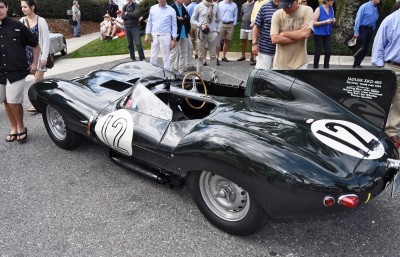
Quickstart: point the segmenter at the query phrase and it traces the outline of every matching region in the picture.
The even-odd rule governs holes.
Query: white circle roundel
[[[341,120],[319,120],[312,123],[311,128],[312,133],[324,144],[338,151],[358,158],[371,159],[377,159],[383,156],[385,152],[383,145],[377,140],[379,139],[360,126],[350,122]]]

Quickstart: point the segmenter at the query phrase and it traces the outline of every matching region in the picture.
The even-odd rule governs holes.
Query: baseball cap
[[[292,5],[296,0],[281,0],[278,6],[278,8],[290,8]]]
[[[110,15],[108,14],[106,14],[102,17],[110,17]]]
[[[115,13],[119,14],[123,12],[121,10],[116,10],[118,11]]]

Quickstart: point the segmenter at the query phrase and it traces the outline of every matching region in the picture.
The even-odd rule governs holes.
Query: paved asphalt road
[[[385,192],[368,204],[357,209],[327,216],[298,220],[272,221],[259,233],[246,237],[235,237],[218,230],[205,220],[192,200],[187,187],[176,189],[169,189],[141,176],[122,169],[111,162],[107,156],[107,150],[86,141],[75,151],[65,151],[55,146],[46,132],[40,115],[26,114],[26,124],[28,128],[29,140],[26,144],[6,143],[2,137],[0,143],[1,168],[0,177],[0,256],[183,256],[336,256],[399,256],[400,222],[398,216],[400,212],[400,197],[391,200],[389,192]],[[244,76],[251,70],[247,63],[230,62],[219,67],[238,76]],[[56,76],[68,79],[88,72],[93,69],[111,67],[115,62],[95,66],[75,72],[66,73]],[[0,136],[5,137],[9,129],[3,105],[0,109]],[[25,99],[24,108],[29,107],[29,101]]]

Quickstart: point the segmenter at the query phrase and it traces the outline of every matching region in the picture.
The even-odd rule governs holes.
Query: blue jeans
[[[329,63],[332,52],[331,36],[329,35],[314,35],[314,43],[315,47],[314,58],[314,63],[313,67],[318,69],[322,47],[324,48],[324,68],[329,68]]]
[[[134,42],[138,50],[139,58],[139,60],[144,60],[145,58],[144,54],[141,40],[140,35],[139,26],[125,25],[124,27],[126,36],[128,43],[128,47],[130,54],[130,58],[135,61],[135,52],[133,42]]]
[[[370,44],[372,39],[373,29],[372,27],[360,26],[359,29],[359,36],[358,40],[360,40],[360,50],[356,52],[354,56],[354,60],[353,69],[355,66],[359,66],[367,54]]]
[[[78,25],[74,26],[74,37],[78,36],[80,25],[80,20],[77,20],[77,24]]]

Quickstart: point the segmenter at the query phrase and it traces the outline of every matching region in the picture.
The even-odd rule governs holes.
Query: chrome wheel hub
[[[46,109],[46,114],[49,127],[52,132],[53,135],[59,140],[65,140],[66,136],[67,136],[66,127],[65,123],[62,117],[58,112],[56,109],[49,105],[48,105]]]
[[[238,221],[244,218],[247,214],[249,210],[250,203],[250,199],[248,193],[243,189],[239,186],[231,181],[220,176],[209,172],[203,171],[200,177],[199,183],[200,189],[201,194],[204,200],[207,205],[216,215],[225,220],[230,221]]]

